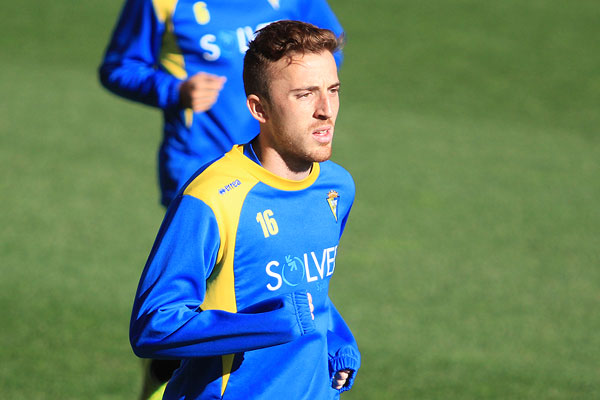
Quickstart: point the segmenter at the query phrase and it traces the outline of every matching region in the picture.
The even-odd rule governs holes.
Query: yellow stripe
[[[237,313],[237,306],[235,294],[234,258],[235,242],[239,219],[243,203],[247,194],[258,181],[250,174],[244,173],[244,169],[240,168],[236,160],[226,156],[211,166],[187,187],[184,193],[195,197],[203,201],[212,209],[219,224],[220,246],[217,261],[212,273],[208,280],[204,302],[201,306],[202,310],[217,309]],[[221,395],[224,395],[233,364],[234,354],[222,356],[223,371]],[[219,194],[219,189],[224,187],[238,179],[243,183],[234,189],[223,194]]]
[[[177,78],[183,80],[187,78],[187,72],[185,69],[185,63],[183,55],[177,44],[172,28],[168,28],[164,35],[161,49],[160,60],[162,66],[171,74]],[[168,26],[172,25],[169,21]]]
[[[172,16],[175,6],[178,0],[153,0],[153,4],[157,18],[161,23],[165,23],[166,20]]]
[[[172,23],[169,16],[169,18],[166,22],[166,30],[162,39],[160,58],[161,65],[170,73],[174,76],[180,79],[184,79],[187,78],[187,73],[185,69],[185,61],[182,52],[177,43]]]
[[[153,0],[154,9],[157,17],[160,22],[166,25],[166,29],[162,39],[160,55],[160,63],[165,70],[178,79],[185,80],[188,76],[185,66],[185,61],[182,52],[177,43],[172,22],[172,17],[178,0]],[[193,124],[193,113],[191,109],[186,109],[184,115],[185,123],[188,128]]]
[[[172,17],[178,0],[153,0],[154,9],[157,17],[160,22],[166,25],[166,29],[162,39],[160,59],[162,66],[171,74],[180,79],[185,79],[187,76],[183,55],[181,50],[177,44],[172,21]]]
[[[163,397],[167,384],[166,382],[160,386],[149,398],[148,396],[148,400],[161,400]]]
[[[193,110],[190,108],[186,108],[184,111],[185,125],[186,123],[187,128],[190,128],[193,122]]]
[[[279,176],[265,169],[258,164],[243,155],[243,146],[235,146],[233,150],[227,155],[230,157],[239,165],[246,170],[263,183],[281,190],[292,191],[302,190],[311,186],[318,178],[320,171],[320,164],[316,162],[313,163],[310,174],[305,178],[301,180],[290,180]]]

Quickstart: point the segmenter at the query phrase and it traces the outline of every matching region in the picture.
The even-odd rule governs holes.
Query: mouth
[[[318,142],[322,144],[327,144],[331,142],[332,141],[333,133],[333,126],[327,125],[329,126],[319,127],[319,128],[312,131],[312,135],[314,139]]]

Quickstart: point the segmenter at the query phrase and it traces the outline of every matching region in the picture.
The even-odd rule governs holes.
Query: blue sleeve
[[[327,337],[328,349],[330,378],[332,379],[337,371],[348,369],[352,371],[345,386],[338,391],[341,392],[350,390],[354,382],[361,360],[358,346],[349,328],[336,308],[331,300],[327,297],[329,320]],[[350,174],[343,170],[345,178],[340,180],[346,182],[348,188],[343,191],[350,196],[350,201],[341,222],[340,239],[346,225],[355,197],[355,187],[354,182]]]
[[[102,85],[112,92],[128,99],[164,109],[178,105],[180,80],[163,70],[159,64],[159,59],[162,37],[166,26],[158,20],[152,0],[127,0],[106,51],[105,56],[99,70],[99,75]]]
[[[191,196],[178,196],[169,208],[139,283],[130,324],[130,339],[133,350],[139,357],[175,359],[223,355],[253,350],[289,342],[316,329],[312,320],[306,292],[296,292],[255,305],[250,308],[233,313],[220,310],[201,310],[206,288],[206,279],[210,274],[216,261],[220,242],[217,222],[212,211],[205,203]]]
[[[326,0],[314,0],[310,1],[300,1],[300,5],[303,9],[303,15],[299,19],[317,26],[321,28],[328,29],[334,32],[338,36],[344,34],[343,28]],[[334,55],[338,68],[341,66],[343,59],[342,51],[338,51]]]
[[[348,369],[352,371],[344,387],[340,389],[340,392],[350,390],[354,382],[358,370],[360,366],[360,353],[356,342],[349,328],[329,298],[328,298],[329,314],[329,323],[327,337],[330,377],[333,384],[333,379],[336,372],[341,370]]]

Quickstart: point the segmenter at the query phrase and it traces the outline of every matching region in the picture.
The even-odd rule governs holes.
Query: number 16
[[[276,235],[278,232],[278,226],[276,221],[273,217],[273,210],[268,209],[262,212],[258,212],[256,217],[256,221],[260,224],[265,238],[267,238],[272,235]]]

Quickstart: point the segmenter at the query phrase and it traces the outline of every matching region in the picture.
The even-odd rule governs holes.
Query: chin
[[[319,151],[314,153],[312,158],[313,162],[323,162],[329,160],[331,157],[332,152],[330,147],[326,149],[322,149]]]

